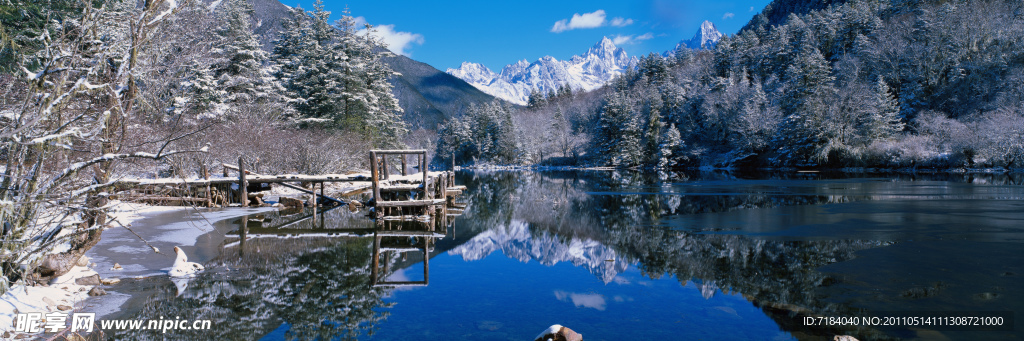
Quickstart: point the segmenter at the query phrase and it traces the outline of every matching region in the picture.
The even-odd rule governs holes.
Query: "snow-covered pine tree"
[[[563,157],[568,155],[569,145],[569,141],[568,141],[570,133],[568,130],[568,123],[563,114],[560,106],[556,106],[554,114],[552,115],[551,122],[548,128],[547,135],[547,143],[555,148],[554,149],[561,153]]]
[[[787,90],[781,99],[783,109],[787,115],[785,142],[791,149],[797,162],[809,161],[812,157],[818,161],[825,160],[829,151],[821,149],[830,143],[827,115],[827,105],[835,94],[834,79],[831,67],[817,48],[806,40],[801,45],[801,50],[786,71],[786,82]]]
[[[403,111],[393,94],[390,79],[396,74],[382,59],[389,53],[384,42],[373,34],[376,30],[370,25],[366,25],[360,30],[355,24],[355,19],[346,7],[342,17],[334,24],[340,32],[338,40],[332,47],[347,58],[339,63],[344,77],[344,109],[343,127],[360,132],[377,146],[385,148],[398,148],[405,145],[400,141],[408,131],[401,115]]]
[[[253,7],[249,0],[228,0],[222,8],[223,22],[217,32],[223,42],[223,46],[213,51],[220,62],[212,67],[213,76],[216,80],[218,89],[223,92],[222,104],[229,115],[238,113],[241,106],[251,105],[270,110],[269,115],[275,116],[280,114],[280,108],[276,108],[283,100],[279,86],[265,65],[269,55],[262,49],[252,26]]]
[[[223,117],[222,104],[227,95],[223,88],[219,87],[211,69],[210,65],[196,63],[188,70],[188,74],[181,83],[181,96],[177,96],[173,102],[173,114],[180,117],[185,117],[191,124],[196,119],[214,119]]]
[[[325,10],[322,1],[317,1],[312,12],[305,11],[300,8],[293,9],[292,18],[285,20],[281,37],[278,40],[273,55],[275,67],[275,75],[284,87],[295,112],[293,120],[301,126],[321,126],[334,127],[334,117],[344,111],[343,96],[344,76],[339,65],[348,56],[340,55],[331,46],[337,38],[337,31],[328,23],[330,12]]]
[[[680,132],[674,125],[670,124],[667,128],[663,130],[661,135],[659,138],[659,144],[657,156],[657,168],[663,168],[675,166],[678,164],[679,155],[679,150],[682,145],[682,141]]]
[[[638,118],[633,109],[633,103],[625,92],[619,91],[611,95],[600,114],[596,141],[600,141],[597,147],[601,154],[602,163],[614,166],[632,167],[640,164],[643,160],[642,145],[643,130],[640,125]]]
[[[883,140],[892,139],[904,129],[904,124],[900,116],[898,102],[892,94],[889,87],[881,76],[879,76],[875,87],[872,102],[872,106],[865,119],[862,126],[862,135],[866,137],[870,140]]]
[[[544,105],[546,102],[544,94],[536,89],[531,89],[530,93],[528,97],[528,107],[532,108],[536,108]]]
[[[286,20],[274,51],[275,75],[285,87],[291,102],[296,111],[295,120],[302,126],[319,126],[356,132],[378,147],[389,148],[402,148],[402,138],[408,131],[401,118],[402,110],[392,92],[390,78],[396,74],[382,59],[388,53],[381,39],[374,36],[372,27],[368,26],[361,30],[355,26],[355,20],[346,9],[343,16],[333,26],[328,23],[330,12],[325,10],[322,1],[316,1],[313,12],[307,12],[297,9],[293,12],[293,18]]]

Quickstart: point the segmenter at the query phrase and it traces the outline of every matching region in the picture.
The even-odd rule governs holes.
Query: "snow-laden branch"
[[[116,154],[106,154],[86,161],[75,163],[71,165],[49,181],[40,189],[44,193],[56,186],[61,180],[86,168],[92,165],[100,163],[131,158],[142,158],[158,160],[168,156],[186,153],[205,152],[205,148],[200,150],[189,150],[161,152],[156,154],[145,152],[140,152]],[[71,197],[79,196],[91,190],[102,187],[111,185],[113,183],[107,183],[103,186],[93,187],[98,185],[89,186],[72,192]]]
[[[176,0],[167,0],[168,4],[168,9],[164,11],[159,14],[152,20],[146,26],[151,26],[161,20],[168,15],[172,13],[177,9],[178,5]]]
[[[82,137],[78,129],[71,129],[61,133],[53,134],[41,137],[36,138],[29,141],[29,144],[42,144],[52,140],[58,139],[69,136]]]
[[[74,85],[67,91],[62,94],[56,99],[49,103],[42,113],[44,118],[52,115],[54,108],[79,91],[88,90],[95,90],[107,86],[107,84],[93,85],[87,80],[88,74],[78,79]]]

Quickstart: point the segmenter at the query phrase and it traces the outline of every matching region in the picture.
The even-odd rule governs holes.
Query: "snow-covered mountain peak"
[[[701,25],[697,33],[690,40],[683,40],[678,43],[675,48],[662,54],[665,56],[674,56],[676,51],[682,48],[695,49],[712,49],[724,35],[718,30],[712,22],[705,20]]]
[[[620,50],[614,43],[613,41],[606,37],[603,37],[603,39],[590,48],[587,53],[588,55],[605,56],[612,56],[616,54],[617,50]]]
[[[680,42],[680,44],[692,49],[712,49],[724,35],[719,31],[717,29],[714,24],[709,21],[705,20],[701,25],[697,33],[689,40]]]
[[[716,35],[721,36],[721,33],[718,31],[713,23],[707,20],[702,22],[700,29],[700,36],[709,36]]]
[[[513,220],[509,226],[500,226],[481,233],[472,239],[449,251],[449,255],[460,255],[466,261],[480,260],[497,251],[502,252],[505,256],[523,262],[536,261],[543,265],[552,266],[560,262],[569,262],[575,266],[584,268],[604,282],[609,283],[620,273],[626,270],[629,264],[618,256],[615,250],[594,240],[577,238],[571,238],[567,241],[545,231],[538,234],[533,232],[527,222]]]
[[[458,69],[449,69],[448,73],[465,80],[468,82],[482,82],[494,78],[496,74],[485,66],[481,64],[469,62],[463,62]]]
[[[484,92],[520,105],[526,105],[530,92],[537,91],[546,93],[562,86],[568,86],[576,90],[592,90],[601,86],[620,74],[627,68],[632,66],[636,61],[636,57],[629,57],[623,49],[619,48],[608,37],[604,37],[584,54],[574,56],[567,60],[561,61],[551,56],[545,56],[532,63],[524,59],[503,67],[499,74],[485,72],[486,68],[476,63],[464,63],[459,68],[446,70],[448,73],[465,81]]]

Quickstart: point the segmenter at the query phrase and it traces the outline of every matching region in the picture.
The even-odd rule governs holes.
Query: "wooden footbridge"
[[[380,219],[388,215],[390,219],[431,215],[436,209],[464,191],[466,187],[455,185],[453,171],[429,171],[427,167],[426,150],[371,150],[369,154],[370,173],[304,175],[300,174],[263,175],[246,170],[240,157],[238,166],[223,164],[223,177],[213,178],[205,168],[201,178],[193,179],[168,178],[164,179],[127,179],[118,181],[116,198],[120,200],[164,204],[179,204],[211,207],[264,205],[260,192],[268,190],[274,185],[282,185],[313,196],[310,205],[316,207],[318,203],[342,205],[350,203],[343,198],[372,191],[372,198],[364,204],[374,208],[374,217]],[[341,183],[337,198],[325,194],[325,183]],[[410,158],[415,158],[417,173],[410,173]]]

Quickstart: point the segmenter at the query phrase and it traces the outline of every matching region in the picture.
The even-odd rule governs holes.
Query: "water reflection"
[[[448,228],[448,216],[446,208],[442,206],[430,216],[434,217],[425,221],[401,219],[403,217],[387,217],[376,222],[377,227],[373,233],[374,242],[373,247],[373,259],[371,267],[371,284],[376,287],[401,287],[426,286],[429,282],[429,261],[435,240],[446,237]],[[423,280],[410,280],[406,277],[396,280],[388,279],[396,275],[395,270],[408,268],[414,264],[422,264],[423,270]]]
[[[954,175],[849,178],[833,174],[773,174],[683,173],[647,175],[629,172],[461,173],[457,180],[469,188],[460,204],[435,211],[431,220],[368,220],[363,212],[336,209],[309,220],[305,213],[274,213],[240,219],[219,248],[220,256],[178,296],[174,286],[162,279],[142,280],[134,285],[155,287],[156,294],[128,314],[134,318],[183,317],[219,321],[214,331],[174,334],[182,338],[253,339],[456,339],[527,339],[552,323],[562,323],[587,334],[588,339],[676,339],[681,338],[826,340],[838,334],[852,334],[865,341],[902,338],[1019,339],[1020,332],[949,332],[929,328],[811,327],[801,324],[806,316],[861,316],[884,311],[1010,311],[1024,317],[1024,295],[1013,289],[1024,287],[1024,191],[1019,177]],[[116,334],[117,339],[163,338],[161,333],[135,331]],[[565,268],[585,270],[582,279]]]
[[[476,173],[459,180],[477,189],[469,201],[479,208],[470,211],[458,227],[482,232],[450,252],[467,260],[481,259],[498,250],[509,257],[549,265],[563,261],[586,268],[607,284],[622,268],[597,264],[627,264],[639,268],[648,278],[675,278],[684,286],[692,282],[706,299],[715,295],[739,293],[798,339],[828,339],[837,334],[855,334],[862,340],[942,336],[954,339],[1016,339],[1022,335],[1012,332],[942,332],[926,328],[808,327],[801,324],[803,316],[859,316],[885,311],[1012,311],[1022,315],[1024,300],[1013,288],[1022,287],[1020,264],[1024,264],[1024,205],[1020,177],[1000,175],[975,175],[899,176],[884,178],[835,178],[827,174],[798,174],[749,180],[729,174],[681,174],[649,176],[638,173],[616,172],[593,174],[569,172],[565,173]]]
[[[342,208],[313,214],[309,211],[285,211],[241,217],[230,224],[237,227],[227,232],[218,257],[207,266],[209,270],[192,279],[175,284],[164,277],[126,280],[122,290],[149,293],[144,302],[135,303],[122,313],[122,318],[212,320],[215,326],[212,330],[192,331],[131,330],[112,333],[113,339],[195,339],[254,340],[275,332],[285,339],[314,340],[352,339],[372,334],[387,317],[393,304],[385,300],[397,286],[427,283],[427,264],[434,240],[446,236],[448,218],[443,210],[433,220],[389,220],[375,222],[366,218],[366,213]],[[410,266],[409,259],[419,257],[424,267],[424,279],[417,282],[401,282],[388,279],[396,270]],[[422,255],[410,257],[402,256],[409,250],[422,250]]]

